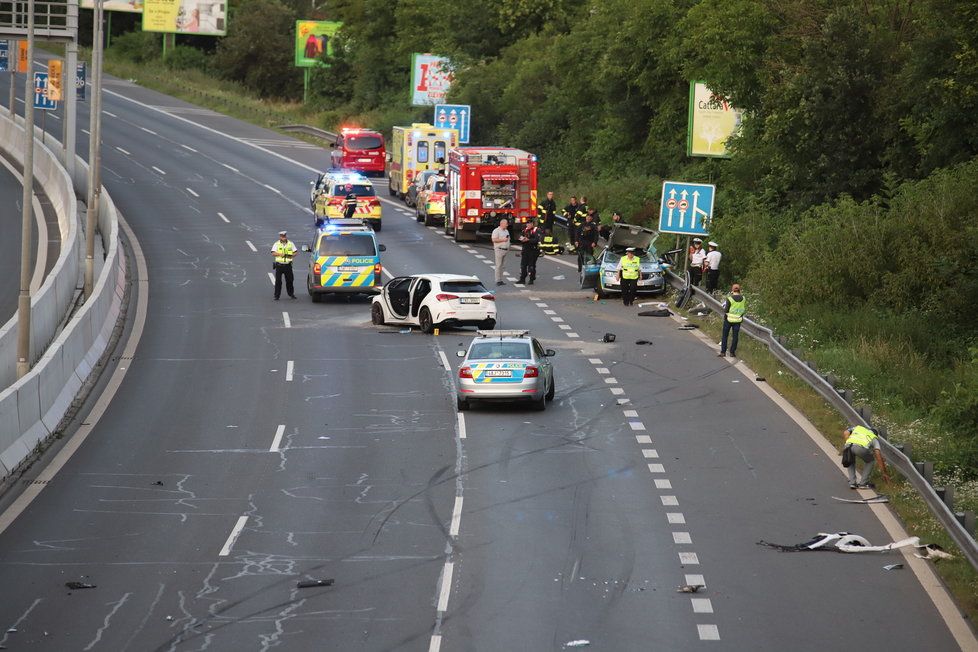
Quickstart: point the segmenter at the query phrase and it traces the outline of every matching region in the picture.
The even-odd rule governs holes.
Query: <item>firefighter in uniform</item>
[[[347,194],[343,202],[343,209],[344,207],[343,217],[347,219],[352,219],[355,215],[357,207],[357,197],[353,190],[353,184],[347,184],[346,187]]]
[[[528,284],[533,286],[536,276],[536,265],[539,254],[539,247],[541,236],[540,228],[535,223],[530,222],[524,230],[518,240],[522,243],[520,276],[518,282],[522,283],[526,282],[528,277]]]
[[[594,209],[590,209],[577,232],[577,239],[575,243],[577,251],[577,262],[578,272],[580,273],[584,264],[593,257],[594,250],[598,240],[598,225],[593,219],[595,214]]]
[[[548,191],[546,197],[537,207],[541,222],[541,226],[547,231],[552,231],[554,223],[557,208],[553,191]]]
[[[579,224],[583,222],[583,218],[578,218],[581,207],[576,197],[572,196],[570,199],[569,204],[565,206],[562,212],[562,216],[565,220],[564,224],[567,234],[568,245],[569,249],[573,250],[576,237],[576,228],[575,223]]]
[[[557,239],[549,229],[542,229],[542,235],[539,248],[542,255],[555,255],[560,253],[561,249],[560,245]]]
[[[640,275],[641,265],[641,260],[634,255],[635,249],[631,247],[626,249],[626,255],[619,260],[618,273],[622,295],[623,305],[628,306],[632,305],[637,291],[637,286]]]
[[[286,231],[280,231],[278,241],[273,244],[271,252],[274,257],[273,267],[275,275],[274,299],[279,301],[282,288],[282,282],[284,277],[287,294],[291,299],[296,299],[294,291],[294,278],[292,262],[297,250],[294,244],[288,239]]]

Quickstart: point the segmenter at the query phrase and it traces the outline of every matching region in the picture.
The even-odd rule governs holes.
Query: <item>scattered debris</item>
[[[642,339],[644,340],[638,340],[634,343],[637,345],[653,345],[653,341],[646,340]]]
[[[639,312],[637,316],[644,316],[667,317],[673,315],[668,309],[664,308],[659,308],[659,309],[643,311]]]
[[[159,480],[153,483],[153,485],[158,486],[164,486],[164,482]]]
[[[687,324],[681,326],[677,328],[677,330],[686,331],[694,330],[699,328],[699,326],[695,324]]]
[[[698,308],[694,308],[689,311],[689,313],[695,316],[704,316],[710,313],[710,309],[704,307]]]
[[[165,618],[166,621],[173,621],[173,616],[169,615],[168,614]]]
[[[16,633],[18,630],[14,627],[12,627],[7,630],[7,633]]]
[[[850,499],[832,496],[833,499],[841,502],[855,504],[876,504],[889,502],[888,496],[882,495],[878,495],[873,497],[864,499]]]
[[[696,593],[701,589],[705,588],[706,585],[696,584],[694,585],[682,585],[677,588],[677,592],[684,593]]]
[[[605,333],[601,340],[602,342],[607,343],[611,343],[615,341],[616,337],[614,333]]]
[[[302,580],[297,582],[297,588],[308,588],[317,587],[330,586],[334,584],[334,579],[328,578],[329,579],[311,580]]]
[[[896,564],[892,564],[886,565],[882,568],[886,571],[890,571],[894,570],[903,569],[905,566],[901,563],[894,563]]]
[[[572,648],[585,647],[590,646],[590,641],[585,639],[580,639],[578,640],[570,641],[564,645],[565,648]]]
[[[766,380],[766,378],[758,375],[758,376],[755,377],[755,381],[758,382],[765,382]]]
[[[758,545],[775,548],[780,551],[787,552],[827,550],[848,553],[871,552],[885,552],[908,546],[913,546],[919,548],[927,548],[919,545],[919,537],[911,537],[880,546],[874,546],[862,536],[845,532],[836,533],[819,533],[809,541],[796,544],[776,544],[761,540]]]
[[[66,587],[73,590],[90,589],[97,588],[97,585],[82,582],[74,581],[70,581],[65,583]]]
[[[920,546],[916,546],[917,549],[926,551],[926,554],[915,553],[915,557],[926,560],[930,560],[937,561],[945,559],[953,559],[954,555],[946,552],[940,545],[933,543]]]

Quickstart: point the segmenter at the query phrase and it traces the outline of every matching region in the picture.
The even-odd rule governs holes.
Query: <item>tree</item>
[[[294,49],[295,13],[278,0],[244,0],[235,13],[233,25],[227,36],[222,39],[215,56],[215,66],[223,77],[242,83],[264,97],[300,98],[302,94],[302,72],[294,66]]]

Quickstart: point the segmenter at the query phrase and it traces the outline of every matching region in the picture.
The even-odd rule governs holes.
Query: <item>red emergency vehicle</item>
[[[373,130],[357,128],[343,128],[337,136],[336,142],[331,145],[331,157],[332,167],[355,171],[368,175],[385,175],[386,155],[385,142],[382,134]]]
[[[536,156],[520,149],[499,147],[459,147],[450,150],[447,165],[448,193],[445,233],[454,235],[455,240],[475,240],[480,234],[488,236],[502,218],[508,218],[511,229],[519,229],[537,216],[537,177],[538,165]]]

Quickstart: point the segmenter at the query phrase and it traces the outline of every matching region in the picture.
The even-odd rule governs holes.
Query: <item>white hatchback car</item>
[[[437,327],[475,326],[484,330],[494,329],[496,322],[496,306],[495,297],[477,277],[446,274],[423,274],[394,278],[385,284],[379,294],[373,298],[371,309],[372,322],[376,325],[397,325],[418,326],[424,333],[430,333]]]

